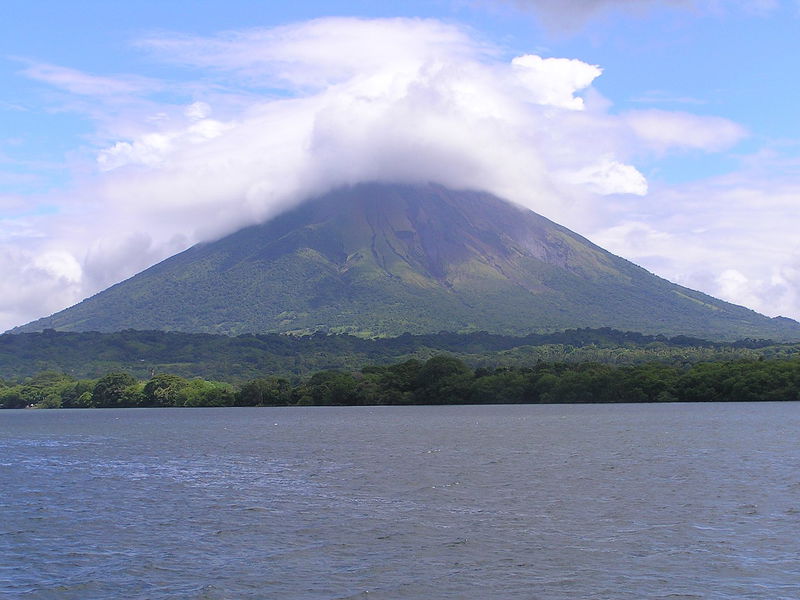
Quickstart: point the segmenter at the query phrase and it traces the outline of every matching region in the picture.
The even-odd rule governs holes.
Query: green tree
[[[362,369],[362,373],[368,380],[365,385],[374,385],[374,389],[365,393],[366,397],[371,394],[376,403],[389,405],[402,404],[407,404],[411,402],[412,395],[418,384],[418,376],[423,363],[416,359],[412,359],[398,364],[386,366],[370,366]]]
[[[303,385],[298,390],[300,403],[318,405],[352,405],[363,404],[362,399],[358,393],[359,389],[358,382],[352,374],[334,370],[327,370],[316,373]]]
[[[52,396],[59,397],[59,402],[63,392],[68,388],[74,384],[74,379],[68,375],[55,371],[44,371],[28,379],[22,386],[20,392],[25,401],[25,405],[39,405]],[[48,404],[52,405],[56,401],[53,399],[49,399]]]
[[[62,400],[60,396],[56,394],[50,394],[50,395],[38,402],[35,406],[36,408],[45,409],[49,409],[62,408]]]
[[[21,386],[11,386],[0,389],[0,408],[5,409],[16,409],[25,408],[27,404],[21,392]]]
[[[91,403],[93,407],[123,407],[136,406],[137,401],[142,399],[137,394],[136,386],[138,381],[131,375],[123,372],[112,372],[99,379],[95,385],[93,390]]]
[[[510,403],[520,403],[526,401],[526,379],[523,374],[518,371],[506,370],[476,378],[471,385],[469,395],[469,401],[473,403],[489,404]]]
[[[235,402],[235,390],[233,386],[226,383],[211,381],[207,381],[200,379],[194,379],[189,381],[187,385],[180,390],[176,401],[178,406],[193,407],[214,407],[233,406]]]
[[[62,407],[67,408],[86,408],[91,404],[90,400],[92,391],[96,383],[95,381],[83,379],[76,382],[72,385],[66,386],[61,393]]]
[[[170,374],[156,374],[145,384],[143,389],[144,401],[145,406],[159,407],[168,406],[176,406],[181,398],[181,393],[189,384],[188,380],[176,375]]]
[[[289,403],[291,399],[291,385],[287,379],[276,377],[269,377],[250,380],[242,386],[236,397],[236,404],[239,406],[276,406],[285,405]]]
[[[416,380],[416,388],[413,395],[413,403],[418,404],[449,404],[462,403],[468,401],[470,389],[473,379],[473,372],[461,361],[451,356],[439,355],[431,358],[419,369]]]

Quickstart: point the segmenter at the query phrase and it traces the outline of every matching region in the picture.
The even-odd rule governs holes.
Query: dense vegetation
[[[687,335],[732,340],[748,337],[767,337],[782,341],[800,341],[800,323],[787,318],[772,318],[668,282],[535,213],[521,209],[486,193],[448,190],[436,185],[415,186],[364,184],[334,192],[303,204],[264,224],[243,229],[217,241],[197,245],[63,311],[16,329],[15,333],[41,331],[47,328],[69,331],[165,330],[233,335],[245,333],[350,333],[366,338],[447,331],[468,332],[483,330],[504,334],[544,333],[572,327],[609,327],[668,335]]]
[[[787,358],[798,355],[800,345],[775,344],[764,340],[745,340],[733,343],[716,343],[684,336],[671,338],[605,329],[578,329],[555,333],[515,337],[480,333],[464,334],[444,333],[424,335],[405,335],[394,338],[365,339],[347,335],[328,336],[321,334],[301,337],[273,334],[232,337],[219,335],[130,330],[114,333],[75,333],[48,331],[41,333],[0,335],[0,377],[17,380],[45,371],[63,372],[79,379],[94,379],[112,371],[125,371],[140,379],[146,379],[156,373],[168,372],[187,378],[198,377],[241,383],[268,373],[295,381],[318,371],[336,369],[352,372],[370,364],[389,364],[414,359],[424,361],[436,354],[446,352],[462,360],[474,368],[521,368],[541,361],[575,363],[592,362],[615,365],[628,365],[655,362],[677,365],[700,362],[766,358]]]
[[[424,362],[414,359],[390,365],[371,365],[357,371],[323,370],[295,383],[267,373],[239,385],[200,379],[188,379],[172,374],[158,374],[143,382],[124,372],[111,372],[97,379],[78,379],[62,373],[44,372],[16,384],[0,381],[0,408],[168,407],[233,406],[362,405],[527,403],[781,401],[800,400],[800,360],[744,360],[700,363],[690,366],[670,365],[659,363],[619,366],[590,363],[538,363],[531,367],[509,368],[471,368],[453,356],[437,355]]]

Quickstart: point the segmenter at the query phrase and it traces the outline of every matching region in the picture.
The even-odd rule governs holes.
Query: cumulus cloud
[[[652,190],[650,202],[633,207],[628,203],[620,207],[621,219],[590,234],[594,241],[674,281],[771,316],[800,316],[800,242],[797,237],[797,220],[790,217],[797,214],[800,185],[798,178],[769,173],[756,173],[749,169],[740,173],[679,186]]]
[[[648,185],[644,176],[633,167],[610,159],[606,159],[578,170],[559,173],[563,181],[584,186],[599,195],[608,195],[625,193],[643,196],[648,192]]]
[[[519,77],[531,91],[531,100],[541,104],[579,110],[584,108],[584,102],[582,98],[574,96],[576,91],[587,88],[602,72],[599,67],[574,59],[550,58],[546,59],[535,55],[524,55],[513,59],[511,63]]]
[[[645,195],[648,183],[631,162],[635,154],[651,146],[716,148],[715,134],[732,144],[742,132],[727,121],[676,113],[645,111],[616,116],[590,87],[602,69],[578,60],[533,56],[507,57],[466,28],[433,20],[411,19],[370,20],[333,18],[268,29],[229,32],[209,37],[164,35],[139,42],[156,58],[178,64],[196,73],[192,99],[167,104],[153,96],[154,90],[167,88],[169,84],[135,76],[101,77],[59,67],[27,69],[24,73],[86,99],[80,105],[96,123],[93,165],[81,165],[73,187],[43,200],[56,207],[55,212],[7,224],[14,237],[0,236],[0,249],[7,259],[0,263],[0,329],[61,309],[199,241],[209,240],[270,217],[304,199],[337,186],[371,180],[394,182],[437,182],[457,188],[481,188],[516,201],[570,227],[585,231],[602,202]],[[658,128],[660,118],[683,130],[689,139]],[[24,299],[14,286],[39,290]],[[114,102],[107,102],[108,88],[114,89]]]
[[[79,277],[73,257],[68,254],[35,253],[14,245],[0,242],[0,293],[2,297],[0,304],[0,327],[23,323],[31,318],[31,314],[46,313],[63,308],[65,303],[74,302],[80,287],[74,277]]]

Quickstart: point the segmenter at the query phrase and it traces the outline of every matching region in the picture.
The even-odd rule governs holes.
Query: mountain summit
[[[68,309],[14,330],[18,332],[51,328],[74,331],[112,331],[130,328],[235,334],[269,332],[345,332],[369,336],[430,332],[484,330],[497,333],[520,334],[579,327],[611,327],[648,333],[685,334],[717,339],[756,337],[800,340],[800,324],[790,319],[774,319],[669,282],[598,247],[582,237],[533,212],[481,192],[455,191],[438,186],[362,184],[328,193],[266,223],[249,227],[219,240],[194,246]]]

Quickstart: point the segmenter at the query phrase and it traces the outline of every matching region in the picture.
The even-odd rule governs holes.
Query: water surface
[[[346,598],[393,599],[798,599],[800,594],[800,403],[734,404],[597,405],[0,411],[0,595],[24,599],[333,599]]]

